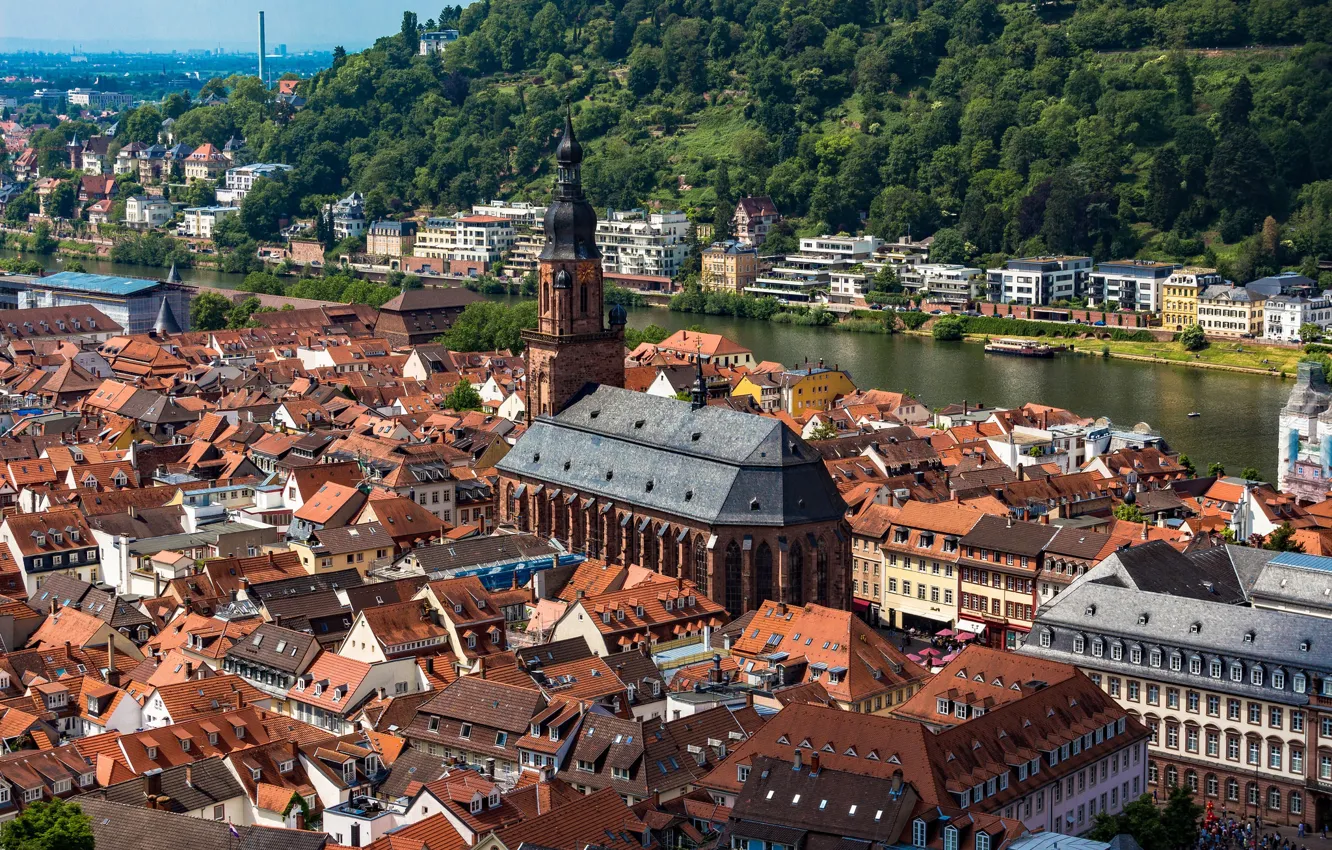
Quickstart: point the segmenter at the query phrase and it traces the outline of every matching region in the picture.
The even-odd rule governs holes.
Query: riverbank
[[[1141,342],[1088,339],[1063,339],[1055,341],[1042,337],[1012,335],[1004,338],[1026,339],[1044,343],[1057,343],[1069,346],[1076,354],[1159,364],[1218,370],[1280,378],[1293,376],[1304,353],[1301,349],[1257,344],[1249,342],[1238,343],[1214,341],[1202,351],[1189,352],[1178,342]],[[992,335],[971,334],[964,339],[967,343],[982,343],[990,339]],[[932,334],[927,328],[915,331],[899,331],[903,334],[928,337]]]

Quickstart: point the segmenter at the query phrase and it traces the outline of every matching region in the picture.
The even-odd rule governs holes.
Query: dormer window
[[[912,829],[912,845],[919,848],[924,848],[927,843],[927,833],[926,824],[923,819],[919,819],[913,820]]]
[[[254,767],[250,769],[251,776],[253,781],[258,782],[261,778],[262,772],[261,768]]]
[[[146,748],[146,755],[149,760],[156,760],[157,756],[157,748],[151,746]]]
[[[470,811],[474,814],[479,814],[483,808],[483,798],[478,794],[472,798],[470,805]]]
[[[976,834],[975,845],[975,850],[990,850],[990,836],[983,832],[979,832]]]
[[[497,808],[500,804],[500,795],[498,789],[492,789],[492,790],[488,798],[488,806],[491,808]]]
[[[290,773],[294,768],[294,760],[290,759],[287,759],[280,762],[278,766],[281,773]]]

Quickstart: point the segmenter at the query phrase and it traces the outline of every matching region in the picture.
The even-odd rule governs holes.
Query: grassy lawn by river
[[[1200,352],[1188,352],[1177,342],[1137,342],[1088,339],[1058,339],[1032,338],[1051,344],[1067,344],[1085,354],[1100,355],[1107,346],[1112,356],[1196,366],[1208,366],[1233,368],[1264,373],[1294,375],[1299,361],[1304,355],[1302,349],[1257,344],[1252,341],[1232,342],[1213,342]],[[980,341],[986,337],[973,334],[969,339]]]

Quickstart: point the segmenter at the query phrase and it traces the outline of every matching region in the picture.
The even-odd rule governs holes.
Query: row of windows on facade
[[[1260,783],[1250,782],[1245,785],[1245,803],[1256,807],[1262,805],[1263,799]],[[1274,811],[1282,811],[1282,790],[1274,786],[1269,786],[1266,796],[1267,808]],[[1205,774],[1202,787],[1207,797],[1219,797],[1220,781],[1215,774]],[[1235,777],[1225,779],[1225,799],[1230,802],[1240,802],[1240,783]],[[1298,791],[1290,791],[1287,797],[1289,813],[1298,815],[1303,813],[1303,794]],[[1184,771],[1185,787],[1195,793],[1199,791],[1199,777],[1197,771],[1188,768]],[[1172,787],[1179,786],[1179,769],[1174,765],[1167,765],[1165,771],[1165,784]],[[1154,785],[1160,782],[1160,769],[1155,761],[1148,761],[1148,784]]]
[[[1179,651],[1164,652],[1155,646],[1145,652],[1141,646],[1134,645],[1128,648],[1129,662],[1135,664],[1145,664],[1154,668],[1161,668],[1164,659],[1171,671],[1182,672],[1184,665],[1184,654]],[[1269,678],[1262,663],[1251,663],[1248,668],[1248,680],[1251,685],[1262,687],[1266,681],[1274,690],[1284,690],[1288,684],[1286,671],[1279,668],[1272,670]],[[1232,659],[1228,665],[1222,659],[1213,657],[1207,660],[1208,675],[1213,679],[1222,680],[1228,666],[1230,681],[1242,684],[1246,679],[1244,662]],[[1106,641],[1097,636],[1088,641],[1084,635],[1075,634],[1073,638],[1073,652],[1086,655],[1089,645],[1091,656],[1099,658],[1105,655]],[[1310,676],[1304,672],[1295,672],[1290,677],[1291,688],[1295,693],[1304,694],[1308,689]],[[1188,657],[1188,670],[1191,675],[1202,675],[1204,660],[1201,655],[1191,653]],[[1124,657],[1124,643],[1112,639],[1109,643],[1110,658],[1121,662]],[[1049,629],[1042,629],[1039,636],[1040,646],[1049,648],[1053,643],[1054,633]],[[1332,695],[1332,676],[1321,678],[1322,694]],[[1309,652],[1309,642],[1302,642],[1299,647],[1302,652]],[[1244,639],[1246,643],[1253,643],[1253,633],[1247,633]],[[1196,634],[1199,627],[1192,627]]]
[[[86,558],[86,562],[90,564],[98,561],[96,550],[89,550],[85,553],[81,553],[78,549],[67,553],[69,564],[78,564]],[[51,556],[51,566],[58,567],[65,564],[65,555],[57,554]],[[31,559],[32,568],[40,568],[47,565],[44,556],[36,556]]]
[[[1121,689],[1120,677],[1110,676],[1105,678],[1106,688],[1111,697],[1119,698],[1122,691],[1130,702],[1138,702],[1142,697],[1142,683],[1132,679],[1127,680],[1125,689]],[[1203,704],[1202,695],[1192,690],[1184,694],[1186,710],[1191,713],[1199,714]],[[1226,698],[1227,718],[1238,723],[1242,716],[1242,704],[1240,699]],[[1263,722],[1263,705],[1257,702],[1248,702],[1248,723],[1261,726]],[[1273,706],[1268,709],[1268,724],[1270,728],[1281,729],[1283,724],[1284,708]],[[1290,731],[1300,733],[1304,731],[1304,711],[1296,709],[1290,709]],[[1221,697],[1209,693],[1205,699],[1206,715],[1219,718]],[[1161,705],[1161,686],[1149,682],[1146,687],[1146,704]],[[1176,710],[1180,708],[1180,688],[1167,687],[1165,704],[1168,709]],[[1321,737],[1332,737],[1332,717],[1326,717],[1322,719]],[[1091,673],[1089,678],[1100,687],[1103,676],[1099,673]]]

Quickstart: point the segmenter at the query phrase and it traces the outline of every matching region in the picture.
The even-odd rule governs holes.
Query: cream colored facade
[[[1198,295],[1204,288],[1222,283],[1220,275],[1213,269],[1193,268],[1184,268],[1176,271],[1169,277],[1164,285],[1162,320],[1162,327],[1167,330],[1182,331],[1185,327],[1198,322]]]
[[[758,271],[758,255],[756,250],[748,246],[732,243],[712,245],[702,253],[701,282],[704,288],[741,293],[747,288],[755,284]]]
[[[1208,335],[1239,337],[1243,336],[1258,337],[1263,336],[1263,298],[1239,287],[1212,286],[1199,293],[1197,305],[1198,321]]]

